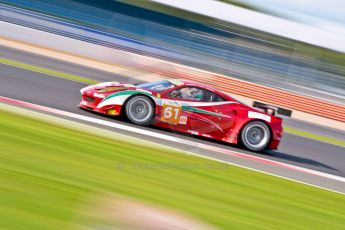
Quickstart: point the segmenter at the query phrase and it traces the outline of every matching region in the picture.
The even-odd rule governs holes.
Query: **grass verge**
[[[1,57],[0,59],[0,63],[28,70],[48,75],[50,75],[74,81],[82,82],[88,84],[94,84],[98,82],[96,81],[91,79],[76,75],[57,71],[41,67],[28,64],[17,61],[12,60]]]
[[[89,84],[94,84],[98,82],[95,80],[76,75],[60,72],[49,69],[28,64],[4,58],[0,58],[0,63],[28,70],[45,74],[63,78],[70,80],[82,82]],[[289,127],[284,126],[284,132],[287,133],[304,137],[320,141],[331,144],[333,144],[345,147],[345,141],[329,137],[316,134],[296,129]]]
[[[152,145],[134,144],[121,139],[117,141],[74,130],[2,110],[0,114],[0,159],[0,229],[79,229],[88,224],[84,217],[92,210],[81,209],[85,200],[104,194],[114,193],[131,197],[147,202],[183,212],[205,221],[222,229],[341,229],[345,224],[345,196],[335,193],[260,173],[188,155],[169,149],[162,148]]]
[[[284,127],[284,132],[287,133],[299,136],[304,137],[315,140],[331,144],[338,145],[344,147],[345,147],[345,141],[329,137],[325,136],[319,135],[301,130],[296,129],[291,127]]]

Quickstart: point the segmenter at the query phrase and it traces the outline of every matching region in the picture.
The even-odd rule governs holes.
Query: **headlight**
[[[103,98],[106,96],[103,94],[94,93],[93,96],[99,98]]]

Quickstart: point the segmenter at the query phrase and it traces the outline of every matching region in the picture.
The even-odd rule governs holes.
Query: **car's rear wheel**
[[[154,111],[155,111],[153,102],[147,97],[145,96],[135,96],[131,98],[130,98],[128,102],[126,103],[125,108],[125,112],[127,117],[132,123],[143,126],[151,124],[152,121],[154,116]]]
[[[246,148],[252,151],[256,151],[256,152],[264,150],[268,145],[270,141],[271,137],[271,135],[270,131],[268,127],[264,122],[258,121],[253,121],[247,124],[246,124],[241,133],[241,142],[244,146]]]

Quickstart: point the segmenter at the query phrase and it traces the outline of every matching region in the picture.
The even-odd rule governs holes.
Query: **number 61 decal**
[[[164,122],[173,123],[171,124],[176,124],[180,121],[179,120],[181,113],[181,106],[177,106],[169,105],[164,104],[163,107],[161,120]]]

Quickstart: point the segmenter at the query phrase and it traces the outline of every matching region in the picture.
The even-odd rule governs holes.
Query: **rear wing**
[[[262,103],[255,101],[253,103],[253,107],[260,109],[269,114],[275,116],[279,114],[280,115],[291,117],[292,113],[292,111],[284,108],[282,108],[275,106]]]

